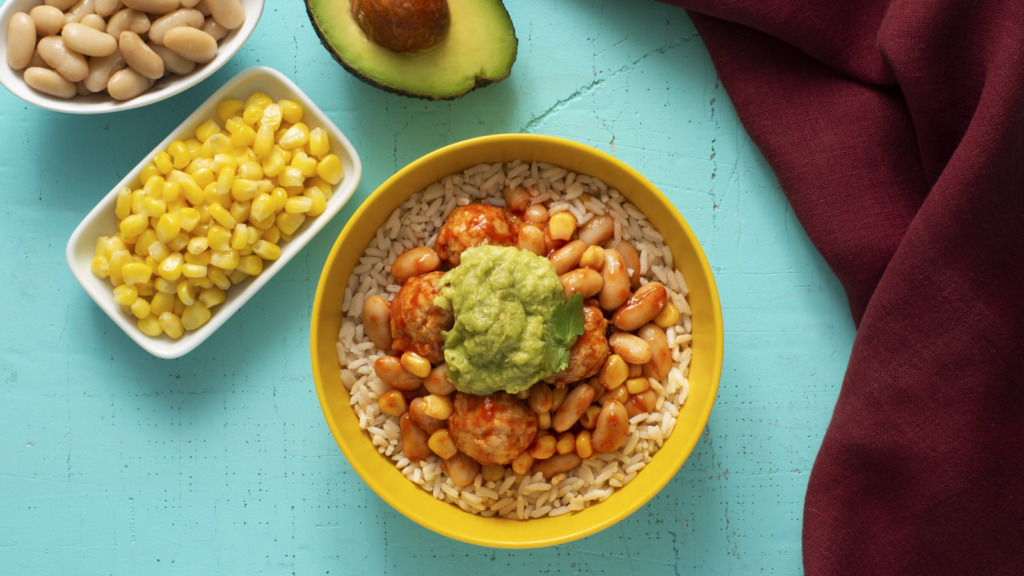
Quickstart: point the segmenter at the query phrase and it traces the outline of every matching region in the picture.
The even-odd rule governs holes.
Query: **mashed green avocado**
[[[454,327],[446,334],[444,355],[450,381],[462,392],[484,395],[502,390],[512,394],[528,388],[534,383],[556,372],[560,368],[552,367],[552,351],[545,337],[552,316],[565,299],[560,279],[548,259],[517,248],[486,245],[468,249],[462,253],[460,265],[444,274],[436,304],[454,310]]]

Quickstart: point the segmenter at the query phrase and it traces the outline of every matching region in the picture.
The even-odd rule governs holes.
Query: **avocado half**
[[[518,42],[512,22],[501,0],[448,0],[450,17],[449,32],[437,46],[418,52],[398,52],[380,46],[364,33],[352,14],[349,0],[305,0],[307,12],[321,42],[343,67],[357,77],[373,86],[401,95],[432,100],[456,99],[476,88],[502,80],[509,75],[517,53]]]

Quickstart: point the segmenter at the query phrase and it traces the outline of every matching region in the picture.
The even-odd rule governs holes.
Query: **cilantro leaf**
[[[545,339],[547,346],[546,360],[549,368],[555,373],[565,369],[568,365],[570,350],[578,336],[582,335],[584,330],[583,299],[579,293],[574,293],[564,302],[557,305],[552,314],[550,323],[545,334]]]

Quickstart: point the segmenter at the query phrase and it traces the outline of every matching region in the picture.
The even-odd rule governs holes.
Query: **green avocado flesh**
[[[509,75],[516,56],[518,42],[511,20],[501,0],[449,0],[450,24],[449,32],[440,44],[420,52],[398,52],[380,46],[365,34],[352,15],[349,0],[306,0],[307,13],[323,44],[340,64],[356,76],[372,85],[399,94],[433,100],[458,98],[477,87],[502,80]]]

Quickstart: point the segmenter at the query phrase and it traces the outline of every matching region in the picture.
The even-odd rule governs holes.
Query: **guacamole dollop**
[[[483,245],[463,251],[460,265],[445,273],[440,283],[440,296],[435,300],[436,305],[453,309],[455,325],[446,333],[444,354],[449,379],[459,391],[483,396],[502,390],[514,394],[555,372],[545,334],[554,312],[565,300],[561,282],[552,264],[548,259],[514,247]]]

